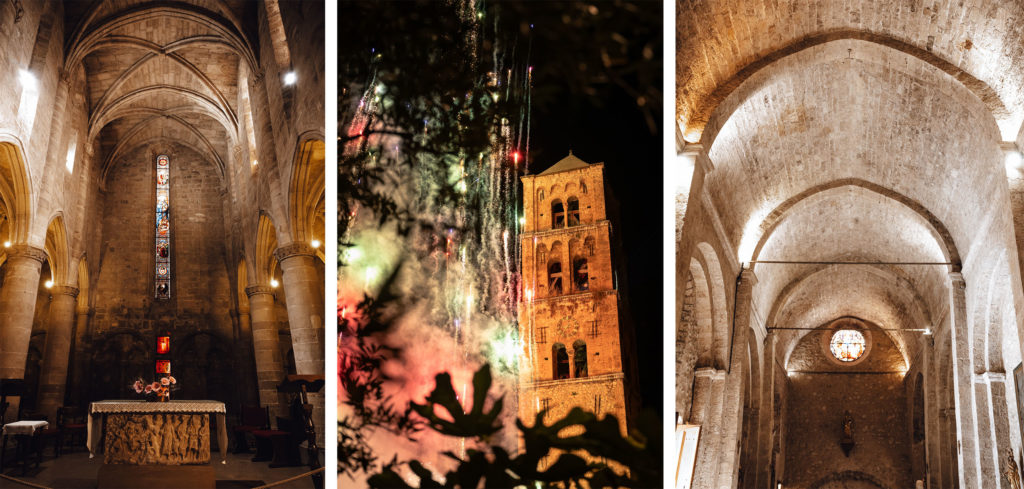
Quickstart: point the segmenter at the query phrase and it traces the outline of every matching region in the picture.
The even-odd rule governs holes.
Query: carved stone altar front
[[[134,414],[111,414],[107,416],[104,444],[104,464],[122,464],[145,465],[151,464],[176,465],[207,464],[211,460],[210,439],[210,422],[208,414],[190,414],[164,413]]]

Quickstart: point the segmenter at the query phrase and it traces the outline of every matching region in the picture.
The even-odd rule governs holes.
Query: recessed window
[[[859,331],[851,329],[842,329],[835,332],[832,337],[830,343],[830,348],[831,352],[835,358],[842,362],[853,362],[862,357],[866,350],[866,341],[864,335]]]

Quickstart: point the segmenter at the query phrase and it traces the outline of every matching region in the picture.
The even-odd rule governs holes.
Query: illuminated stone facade
[[[633,409],[629,401],[633,387],[626,372],[630,359],[623,357],[624,346],[632,344],[624,328],[620,328],[619,299],[611,252],[611,224],[607,218],[602,163],[588,164],[571,154],[541,174],[522,177],[525,221],[522,234],[522,267],[524,295],[519,314],[520,333],[525,348],[521,363],[519,417],[530,426],[540,410],[547,409],[546,422],[559,419],[577,406],[602,416],[606,414],[616,415],[625,433],[627,420]]]

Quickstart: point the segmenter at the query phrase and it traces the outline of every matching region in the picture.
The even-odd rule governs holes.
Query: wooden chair
[[[85,412],[77,407],[73,407],[66,406],[58,409],[57,416],[57,426],[60,431],[58,447],[62,453],[65,439],[70,442],[69,447],[73,448],[76,444],[76,439],[79,441],[78,446],[85,446],[87,438],[87,425]]]
[[[269,411],[267,407],[251,406],[242,406],[240,416],[240,424],[236,425],[233,429],[235,436],[235,446],[234,453],[244,453],[249,452],[249,443],[247,435],[255,432],[269,429]]]

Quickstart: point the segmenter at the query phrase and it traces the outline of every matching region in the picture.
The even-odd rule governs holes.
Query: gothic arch
[[[8,138],[0,136],[0,204],[10,224],[8,240],[16,244],[27,242],[32,216],[32,203],[31,188],[27,165],[20,143],[13,142]]]
[[[277,242],[275,225],[267,213],[261,210],[260,214],[255,239],[253,275],[251,279],[250,285],[269,285],[270,281],[274,276],[274,272],[277,262],[273,252],[278,248]]]
[[[325,146],[323,140],[308,139],[298,145],[289,185],[289,218],[291,222],[291,237],[294,242],[303,242],[308,244],[311,240],[315,239],[323,243],[325,230],[316,224],[323,221],[325,200]]]
[[[77,27],[71,37],[64,67],[68,71],[88,55],[97,49],[99,44],[113,32],[123,26],[152,19],[171,19],[182,20],[200,25],[210,29],[228,45],[234,53],[244,60],[253,71],[258,68],[259,64],[252,48],[240,30],[237,20],[232,23],[227,22],[222,13],[213,12],[203,8],[184,4],[164,5],[147,5],[130,8],[94,23],[99,12],[98,7],[104,2],[98,2],[97,7],[90,12]]]
[[[67,229],[61,213],[59,213],[51,219],[47,228],[44,247],[50,266],[53,283],[57,285],[73,285],[73,281],[69,271],[70,265],[70,257],[67,233]]]
[[[88,313],[90,288],[88,264],[86,256],[82,256],[79,261],[78,265],[77,276],[78,280],[77,285],[79,293],[76,299],[77,303],[76,305],[79,313]]]

